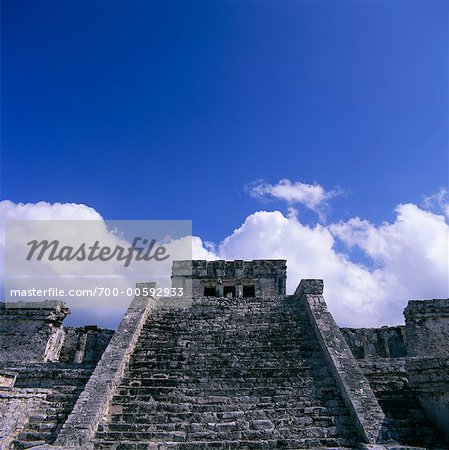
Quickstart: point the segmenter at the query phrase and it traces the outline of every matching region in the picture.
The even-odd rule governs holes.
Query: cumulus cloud
[[[248,259],[279,258],[287,260],[287,291],[292,294],[300,280],[304,278],[325,278],[326,300],[337,321],[341,324],[358,326],[385,323],[386,316],[385,311],[389,305],[384,302],[380,304],[377,300],[381,295],[384,299],[387,292],[383,288],[381,293],[375,279],[368,269],[351,261],[345,255],[338,253],[334,248],[336,240],[328,228],[318,224],[312,227],[301,223],[293,216],[287,217],[278,211],[271,212],[259,211],[249,216],[241,226],[217,246],[217,255],[224,259]]]
[[[171,221],[122,221],[106,222],[97,211],[85,205],[40,202],[35,204],[18,204],[3,200],[0,204],[0,285],[5,284],[5,294],[10,293],[12,289],[46,289],[53,288],[64,289],[66,293],[70,289],[91,289],[100,288],[95,296],[60,296],[56,294],[46,297],[63,298],[72,309],[96,310],[125,309],[134,296],[132,292],[136,282],[156,281],[161,288],[170,287],[171,266],[173,259],[190,259],[192,253],[191,230],[188,223],[170,229]],[[112,249],[122,248],[125,256],[129,253],[132,241],[139,237],[137,246],[146,251],[147,247],[142,239],[158,239],[155,248],[163,242],[166,252],[170,257],[163,261],[130,259],[129,265],[115,257],[107,261],[97,259],[91,262],[85,258],[53,261],[48,257],[53,247],[49,249],[41,260],[34,257],[27,261],[30,248],[27,243],[34,240],[38,242],[45,240],[49,242],[58,241],[57,254],[64,246],[66,254],[75,252],[84,244],[87,256],[92,245],[98,242],[99,247]],[[207,250],[203,250],[199,257],[209,257]],[[34,297],[22,299],[33,301],[45,299]],[[169,234],[175,229],[180,231],[181,235]],[[187,227],[185,235],[182,235],[182,227]],[[14,299],[7,294],[8,301]],[[116,294],[110,294],[115,289]]]
[[[405,299],[449,297],[449,227],[444,217],[424,210],[413,204],[403,204],[396,208],[397,217],[393,223],[383,223],[379,227],[356,218],[345,223],[341,223],[331,226],[331,231],[349,247],[359,247],[375,264],[371,272],[376,285],[384,288],[385,294],[379,298],[392,303],[391,310],[404,306]]]
[[[413,204],[404,204],[396,209],[397,217],[393,223],[384,223],[378,226],[358,218],[326,226],[320,225],[310,226],[303,224],[291,213],[287,216],[278,211],[271,212],[259,211],[249,216],[242,225],[216,247],[215,256],[224,259],[247,259],[280,258],[287,260],[288,270],[287,291],[292,294],[301,278],[323,278],[325,282],[325,298],[332,313],[341,326],[379,326],[403,322],[403,310],[409,299],[445,298],[449,296],[448,276],[449,242],[449,227],[443,216],[426,211]],[[364,253],[368,262],[364,264],[350,257],[351,251],[355,246]],[[337,243],[343,244],[345,252],[337,250]]]
[[[0,201],[0,288],[3,288],[3,284],[5,272],[5,224],[7,220],[74,220],[89,220],[102,221],[101,216],[94,209],[84,205],[69,203],[64,204],[58,203],[52,204],[45,202],[32,203],[26,204],[20,203],[16,204],[8,200]],[[76,233],[76,227],[73,231]]]
[[[47,202],[30,203],[26,204],[22,203],[14,203],[8,200],[0,201],[0,219],[5,220],[103,220],[100,214],[92,208],[82,204],[68,203],[56,203],[52,204]]]
[[[290,204],[302,204],[307,208],[315,212],[323,219],[328,200],[336,196],[341,195],[342,191],[338,189],[327,191],[319,184],[310,184],[299,182],[294,182],[288,179],[282,179],[276,184],[271,184],[261,180],[250,183],[246,186],[247,192],[254,198],[261,200],[277,199],[284,201]]]
[[[282,258],[287,260],[287,292],[292,294],[302,278],[323,278],[325,282],[325,298],[332,313],[341,326],[379,326],[404,322],[402,312],[409,299],[444,298],[449,296],[449,226],[446,217],[413,204],[402,204],[397,207],[395,220],[377,225],[357,217],[344,221],[327,225],[320,224],[310,225],[301,223],[294,209],[290,208],[288,213],[259,211],[248,216],[242,225],[217,244],[204,242],[198,237],[193,237],[190,241],[193,259],[246,259]],[[101,216],[93,209],[83,205],[52,205],[45,203],[25,205],[16,205],[10,202],[0,202],[0,217],[41,219],[82,218],[102,221]],[[182,239],[171,242],[172,249],[182,244]],[[363,262],[355,256],[356,252],[364,254]],[[0,252],[4,247],[4,243],[0,238]],[[109,239],[120,239],[113,235]]]

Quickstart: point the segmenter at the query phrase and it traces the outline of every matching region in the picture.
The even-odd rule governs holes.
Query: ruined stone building
[[[0,314],[0,448],[5,449],[39,448],[44,449],[293,449],[393,449],[406,448],[449,449],[449,300],[410,301],[405,311],[405,325],[375,329],[339,328],[326,307],[322,280],[302,280],[293,295],[286,295],[286,262],[281,260],[174,262],[172,286],[191,286],[188,299],[135,297],[116,332],[91,326],[79,328],[64,327],[63,321],[69,311],[60,301],[2,306]]]

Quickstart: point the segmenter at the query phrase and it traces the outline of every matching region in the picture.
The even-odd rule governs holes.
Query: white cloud
[[[357,246],[376,263],[378,268],[372,271],[378,284],[388,286],[388,292],[391,299],[410,298],[428,298],[440,295],[449,296],[449,227],[444,217],[424,210],[413,204],[403,204],[396,207],[397,217],[394,223],[385,223],[377,227],[367,222],[356,218],[349,221],[331,226],[332,233],[342,239],[349,247]]]
[[[402,312],[409,299],[449,297],[449,226],[445,217],[426,210],[413,204],[402,204],[397,207],[395,220],[376,225],[356,217],[347,221],[326,225],[318,224],[311,226],[300,222],[294,209],[290,209],[287,216],[278,211],[271,212],[261,211],[249,215],[242,225],[218,244],[205,243],[198,237],[192,237],[192,251],[194,259],[245,259],[282,258],[287,260],[288,272],[287,291],[292,293],[302,278],[323,278],[325,282],[325,298],[332,313],[341,326],[379,326],[403,322]],[[10,202],[0,202],[0,217],[20,219],[57,219],[80,218],[102,220],[96,211],[84,205],[39,203],[34,205],[16,205]],[[366,256],[365,265],[350,256],[355,247]],[[0,252],[5,244],[0,239]],[[117,235],[108,237],[117,240]],[[173,246],[180,245],[178,240]]]
[[[68,203],[64,204],[58,203],[53,204],[42,202],[25,204],[21,203],[16,204],[8,200],[0,201],[0,288],[3,288],[3,281],[5,273],[5,220],[71,220],[75,219],[80,220],[89,220],[102,221],[101,217],[94,209],[84,205]],[[77,233],[76,226],[70,232]],[[69,230],[66,232],[70,234]]]
[[[249,216],[242,225],[216,247],[216,256],[225,259],[247,259],[280,258],[287,259],[288,273],[287,291],[291,294],[302,278],[323,278],[325,282],[325,297],[329,307],[340,326],[379,326],[403,322],[403,310],[410,299],[440,298],[449,296],[448,276],[449,240],[449,227],[443,217],[421,209],[414,204],[398,205],[396,221],[377,226],[357,218],[327,226],[317,224],[312,227],[302,224],[290,213],[287,217],[278,211],[272,212],[260,211]],[[346,254],[336,250],[337,239],[344,244],[349,254],[351,247],[356,246],[363,251],[370,262],[369,266],[352,260]]]
[[[272,212],[260,211],[249,216],[241,227],[236,230],[219,245],[217,251],[219,257],[225,259],[246,259],[281,258],[287,260],[287,291],[292,294],[302,278],[324,278],[326,298],[327,302],[337,321],[342,324],[358,326],[384,323],[383,307],[374,301],[379,295],[379,289],[372,274],[365,268],[350,261],[346,256],[334,250],[335,239],[329,229],[319,224],[313,227],[302,224],[294,217],[286,217],[279,211]]]
[[[30,203],[26,204],[20,203],[16,204],[8,200],[0,201],[0,219],[17,220],[102,220],[101,215],[94,209],[83,204],[67,203],[57,203],[51,204],[46,202]]]
[[[438,212],[442,212],[449,219],[449,200],[448,189],[441,187],[438,192],[428,196],[424,196],[423,206],[428,209]]]
[[[339,189],[327,191],[319,184],[310,184],[299,182],[294,182],[288,179],[281,179],[278,183],[273,185],[261,180],[248,184],[245,188],[251,196],[259,200],[276,199],[285,201],[291,204],[301,204],[317,213],[322,220],[324,217],[324,211],[327,207],[327,201],[336,196],[341,195],[342,191]]]
[[[218,256],[214,252],[214,247],[215,247],[213,243],[203,242],[200,237],[192,236],[192,258],[200,260],[210,260],[210,261],[218,259]]]
[[[169,238],[170,228],[164,226],[165,222],[139,221],[106,223],[98,212],[86,205],[39,202],[35,204],[15,204],[9,201],[1,201],[0,206],[0,286],[4,278],[7,283],[8,292],[12,289],[40,289],[57,288],[66,290],[73,289],[89,289],[100,288],[117,289],[117,294],[110,295],[103,291],[102,295],[79,297],[64,297],[71,308],[122,308],[127,306],[133,297],[127,290],[134,288],[136,282],[157,281],[159,287],[170,287],[171,266],[173,259],[190,259],[192,250],[190,231],[186,233],[187,237]],[[141,236],[150,240],[159,236],[166,231],[169,235],[164,245],[170,258],[161,262],[143,260],[137,263],[134,258],[127,268],[124,262],[114,258],[107,261],[78,261],[74,259],[70,261],[51,261],[45,256],[40,262],[33,258],[29,261],[25,260],[30,248],[26,243],[32,240],[59,241],[58,249],[69,246],[76,250],[84,243],[87,253],[90,246],[98,241],[100,247],[108,247],[112,250],[119,246],[124,249],[124,255],[128,254],[133,237]],[[9,224],[6,230],[8,251],[5,251],[5,224]],[[204,250],[199,256],[204,257],[211,256]],[[124,232],[140,234],[125,237]],[[147,249],[140,238],[138,246]],[[33,301],[45,299],[36,297],[27,299]],[[118,230],[113,227],[122,224],[122,228]],[[7,263],[5,272],[5,257]]]

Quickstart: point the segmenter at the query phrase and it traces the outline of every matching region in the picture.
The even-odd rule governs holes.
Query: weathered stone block
[[[57,360],[62,346],[64,334],[61,325],[69,310],[63,302],[55,301],[46,301],[42,302],[8,302],[0,311],[0,361],[42,361],[47,360],[52,361]]]
[[[406,324],[405,329],[407,352],[408,356],[449,356],[449,299],[437,299],[433,300],[416,300],[410,301],[404,311]]]

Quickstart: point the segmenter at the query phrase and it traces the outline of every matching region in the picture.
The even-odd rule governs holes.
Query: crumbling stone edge
[[[344,401],[354,419],[361,440],[369,444],[376,444],[388,441],[388,431],[384,424],[385,416],[367,380],[363,374],[341,332],[327,308],[323,295],[323,280],[302,280],[294,294],[300,301],[304,302],[304,306],[321,347],[325,355]]]
[[[39,448],[79,448],[88,449],[93,447],[93,440],[101,418],[106,413],[108,406],[121,379],[130,357],[133,352],[139,336],[149,314],[157,306],[154,298],[135,297],[131,303],[123,319],[96,367],[93,373],[79,397],[72,411],[60,431],[53,445]],[[145,283],[146,288],[155,288],[155,283]]]

